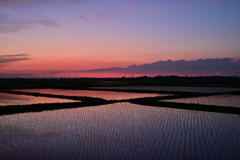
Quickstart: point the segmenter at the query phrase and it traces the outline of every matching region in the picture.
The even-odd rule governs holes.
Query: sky
[[[223,65],[218,65],[220,74],[224,68],[224,75],[235,75],[240,76],[240,61],[240,0],[113,0],[0,0],[0,77],[116,77],[126,75],[132,75],[133,70],[127,70],[117,71],[112,69],[104,70],[100,70],[106,68],[127,68],[133,65],[139,66],[146,64],[151,64],[160,61],[170,62],[168,60],[175,62],[182,60],[189,64],[194,61],[202,62],[202,64],[209,59],[216,60]],[[146,75],[156,75],[160,74],[167,75],[188,73],[187,68],[181,72],[170,70],[163,72],[150,72],[150,70],[140,70],[141,66],[139,72],[133,74]],[[210,72],[211,68],[205,68],[198,75],[214,75],[219,73],[215,70]],[[228,63],[225,63],[224,58],[228,58]],[[192,70],[189,74],[196,75]],[[234,67],[234,72],[230,72]]]

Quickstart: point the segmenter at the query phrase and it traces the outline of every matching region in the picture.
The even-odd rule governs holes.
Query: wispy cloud
[[[99,2],[103,0],[0,0],[0,4],[18,4],[22,3],[35,4],[48,4],[46,5],[50,4],[65,3],[71,3],[80,4],[94,2]]]
[[[99,13],[95,13],[95,16],[100,19],[109,19],[109,18],[106,14],[98,12]]]
[[[89,21],[89,19],[85,16],[81,15],[77,17],[79,18],[78,19],[82,21]]]
[[[28,54],[16,54],[14,55],[2,55],[0,56],[1,58],[10,57],[15,57],[24,56],[28,56]]]
[[[27,54],[16,54],[14,55],[0,55],[0,63],[14,62],[19,61],[26,60],[30,60],[29,55]]]
[[[108,13],[92,11],[93,12],[89,14],[88,12],[88,16],[82,15],[78,16],[77,19],[84,22],[84,21],[87,22],[91,22],[95,20],[108,20],[113,19],[119,17],[119,15],[112,15]]]
[[[11,33],[20,31],[24,29],[32,29],[37,27],[38,26],[52,27],[56,27],[60,26],[56,21],[50,20],[34,20],[20,21],[10,20],[4,17],[0,17],[0,33]]]
[[[0,0],[0,4],[14,3],[18,3],[32,1],[30,0]]]
[[[58,13],[59,12],[65,12],[65,10],[71,9],[71,13],[74,13],[73,17],[69,17],[69,19],[77,17],[78,20],[87,22],[97,20],[105,20],[117,18],[122,15],[126,15],[131,14],[136,12],[136,7],[142,6],[140,8],[154,14],[159,13],[163,11],[159,6],[154,5],[150,2],[145,2],[141,1],[137,2],[130,0],[132,2],[122,2],[121,0],[117,0],[113,2],[109,0],[0,0],[0,9],[2,13],[6,13],[10,16],[4,18],[0,17],[0,33],[10,33],[17,32],[23,30],[32,29],[38,26],[42,26],[53,27],[59,26],[60,19],[54,14],[46,14],[47,12],[51,12],[52,8],[56,9]],[[45,20],[40,19],[43,17],[49,17]],[[37,14],[33,14],[33,7]],[[128,5],[133,3],[137,5]],[[72,15],[67,13],[66,16]],[[24,14],[29,12],[31,14]],[[82,8],[81,10],[78,8]],[[46,13],[43,11],[47,11]],[[140,3],[140,5],[137,4]]]
[[[101,68],[103,69],[99,68],[101,69],[86,70],[82,70],[79,72],[98,72],[111,71],[121,71],[125,69],[126,68],[111,67],[113,68]]]
[[[60,26],[58,23],[52,20],[40,20],[36,21],[28,22],[31,24],[32,23],[33,24],[37,24],[50,27],[56,27]]]
[[[51,14],[53,9],[57,12],[64,12],[69,9],[73,10],[76,14],[75,16],[79,14],[79,7],[87,5],[97,4],[102,2],[102,0],[0,0],[0,33],[12,33],[24,30],[31,29],[35,29],[40,26],[41,27],[51,27],[51,28],[60,26],[61,20],[56,14]],[[78,17],[81,20],[88,21],[88,17],[82,15]],[[66,13],[67,16],[71,14]],[[74,17],[69,17],[70,19]]]
[[[13,71],[12,73],[4,72],[0,72],[0,78],[5,77],[11,78],[14,77],[44,77],[49,75],[50,76],[55,75],[53,74],[63,73],[65,72],[58,71],[54,71],[38,70],[21,70],[19,71]]]

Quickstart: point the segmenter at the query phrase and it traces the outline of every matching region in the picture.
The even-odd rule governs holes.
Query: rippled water
[[[0,93],[0,106],[15,105],[26,105],[31,104],[48,103],[57,103],[74,102],[80,102],[78,101],[71,100],[65,99],[52,98],[44,97],[39,97],[23,95],[12,94],[4,93]]]
[[[240,107],[240,96],[236,95],[217,95],[213,96],[202,97],[190,98],[184,98],[180,99],[164,100],[165,101],[170,102],[187,103],[201,104],[210,105],[226,106],[235,107]]]
[[[237,160],[240,156],[240,119],[239,115],[193,111],[129,104],[131,103],[119,103],[107,105],[74,109],[67,109],[34,113],[29,113],[0,116],[0,157],[4,159],[80,159],[142,159],[200,159],[226,159]]]
[[[160,94],[156,94],[138,93],[132,93],[120,92],[102,91],[98,91],[80,90],[72,90],[54,89],[23,89],[17,91],[30,92],[34,92],[48,94],[60,95],[71,96],[85,96],[90,97],[101,98],[109,100],[116,100],[127,99],[136,98],[149,97],[164,96],[166,95]]]

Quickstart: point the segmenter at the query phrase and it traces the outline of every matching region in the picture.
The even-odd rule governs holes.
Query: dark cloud
[[[107,71],[116,72],[130,73],[139,74],[146,74],[146,75],[150,74],[163,75],[167,74],[186,75],[205,75],[203,76],[210,75],[235,75],[239,76],[240,74],[240,61],[235,61],[232,59],[228,58],[224,58],[220,59],[219,58],[215,59],[201,59],[189,61],[183,60],[171,61],[173,60],[164,61],[160,61],[148,64],[138,65],[132,65],[126,68],[115,68],[117,67],[101,69],[89,70],[84,70],[84,72],[109,72]]]
[[[125,69],[123,68],[114,67],[112,68],[99,69],[87,70],[81,70],[81,72],[98,72],[111,71],[121,71]]]
[[[30,60],[29,55],[27,54],[16,54],[14,55],[0,55],[0,63],[3,63],[12,62],[26,60]]]
[[[15,57],[24,56],[28,56],[28,54],[16,54],[14,55],[0,55],[0,58],[4,58],[7,57],[7,58],[11,57]]]

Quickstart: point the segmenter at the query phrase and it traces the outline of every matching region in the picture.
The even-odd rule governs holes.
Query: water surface
[[[210,93],[225,92],[236,91],[240,91],[240,88],[236,88],[222,87],[197,87],[179,86],[120,86],[118,87],[95,87],[95,88],[112,89],[122,89],[129,90],[127,89],[136,90],[144,90],[161,91],[176,91],[193,92]]]
[[[156,94],[138,93],[132,93],[120,92],[102,91],[98,91],[80,90],[72,90],[54,89],[22,89],[17,91],[28,92],[33,92],[47,94],[61,95],[70,96],[84,96],[98,98],[102,98],[108,100],[118,100],[136,98],[149,97],[164,96],[166,95],[161,94]]]
[[[236,95],[217,95],[213,96],[200,97],[192,98],[185,98],[179,99],[165,100],[163,101],[169,102],[186,103],[202,104],[207,105],[227,106],[234,107],[240,107],[240,96]]]
[[[31,104],[48,103],[58,103],[75,102],[79,102],[81,101],[77,101],[65,99],[54,98],[42,97],[38,97],[25,95],[21,95],[5,93],[0,93],[0,106],[17,105],[27,105]]]
[[[138,105],[127,103],[119,103],[107,105],[81,108],[39,112],[40,113],[28,113],[0,116],[0,156],[4,159],[82,159],[80,160],[89,159],[144,159],[200,159],[226,159],[237,160],[240,156],[240,126],[240,119],[239,115],[194,111]]]

